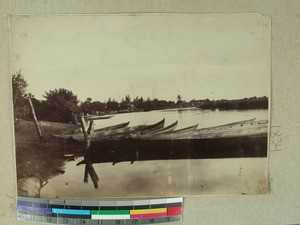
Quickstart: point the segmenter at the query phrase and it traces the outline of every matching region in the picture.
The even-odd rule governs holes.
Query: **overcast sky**
[[[81,16],[12,16],[11,21],[11,29],[12,73],[22,69],[22,73],[29,84],[28,91],[34,94],[36,98],[43,99],[44,92],[58,88],[65,88],[71,90],[83,101],[89,96],[94,100],[106,101],[110,97],[119,101],[127,94],[133,97],[138,96],[171,100],[176,100],[179,93],[183,100],[200,99],[230,99],[269,95],[270,49],[270,18],[255,14],[195,14],[191,15],[161,14],[135,16],[123,15]]]

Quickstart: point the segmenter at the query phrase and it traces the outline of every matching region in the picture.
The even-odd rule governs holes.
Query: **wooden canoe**
[[[124,122],[126,123],[122,123],[115,125],[106,127],[98,129],[95,129],[94,132],[100,132],[114,130],[127,127],[128,126],[130,122]]]
[[[121,129],[127,127],[129,124],[129,122],[125,122],[127,123],[123,123],[115,125],[102,128],[93,131],[96,132],[97,132],[98,135],[107,135],[114,130]],[[84,139],[84,136],[82,132],[82,130],[81,128],[70,134],[62,134],[64,135],[53,134],[54,137],[65,139]]]
[[[198,129],[197,132],[201,133],[204,132],[213,132],[217,130],[224,130],[233,129],[241,127],[251,125],[249,126],[253,125],[256,118],[254,118],[252,119],[246,120],[230,123],[222,125],[216,126],[205,128]]]
[[[96,134],[95,132],[92,138],[92,142],[94,141],[111,140],[120,140],[125,138],[132,133],[137,132],[141,130],[145,129],[146,125],[138,125],[136,126],[128,127],[115,130],[110,132],[110,133],[106,135],[102,135],[97,132]]]
[[[139,137],[144,134],[146,133],[158,131],[157,130],[163,129],[165,121],[165,119],[162,120],[157,123],[149,125],[146,126],[145,129],[139,130],[141,131],[134,132],[130,134],[129,134],[128,138],[135,138]]]
[[[168,126],[152,132],[155,134],[161,134],[171,132],[173,132],[176,128],[178,124],[178,121],[177,121],[173,123]]]
[[[162,120],[156,123],[148,125],[142,125],[130,127],[124,127],[124,124],[122,125],[123,127],[115,129],[106,130],[99,132],[94,132],[92,135],[92,141],[99,141],[107,139],[112,140],[117,140],[126,138],[130,137],[131,134],[134,134],[147,131],[154,131],[160,129],[164,127],[165,119]],[[81,132],[80,134],[62,135],[55,135],[53,136],[66,139],[70,139],[78,141],[84,141],[84,136]]]
[[[144,132],[140,132],[139,135],[143,136],[150,135],[157,135],[166,133],[174,131],[176,129],[178,122],[178,121],[175,122],[165,127],[155,130],[145,130]]]
[[[84,116],[84,118],[86,121],[95,120],[99,120],[112,118],[114,115],[87,115],[89,116]]]
[[[259,121],[255,121],[255,118],[251,119],[212,127],[197,129],[197,125],[192,126],[176,130],[175,129],[178,123],[178,121],[169,125],[169,126],[164,127],[165,119],[162,120],[154,124],[128,127],[128,123],[124,123],[104,128],[101,130],[92,134],[92,142],[96,142],[108,140],[115,140],[115,141],[128,139],[151,140],[171,140],[194,139],[202,139],[221,138],[245,136],[267,136],[268,128],[268,120]],[[65,139],[70,139],[78,141],[84,141],[84,137],[82,133],[77,134],[61,135],[55,135],[53,136]]]
[[[173,132],[171,133],[179,134],[184,133],[188,133],[196,130],[198,126],[198,124],[191,126],[177,130],[176,130]]]
[[[215,127],[211,127],[187,132],[183,132],[184,129],[181,129],[182,132],[174,132],[157,136],[151,135],[153,136],[147,136],[146,139],[157,140],[169,140],[192,139],[196,139],[219,138],[233,137],[244,136],[267,136],[268,128],[268,123],[265,121],[259,121],[249,120],[248,122],[242,121],[230,124],[223,125]]]

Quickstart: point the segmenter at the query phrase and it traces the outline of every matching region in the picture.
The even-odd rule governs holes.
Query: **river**
[[[150,160],[130,162],[130,160],[121,161],[115,164],[113,162],[107,163],[94,163],[93,166],[100,180],[98,189],[95,189],[91,180],[87,183],[83,183],[85,165],[75,165],[84,159],[81,156],[74,161],[65,164],[65,173],[49,180],[49,182],[41,191],[41,197],[48,198],[73,199],[88,199],[119,198],[173,196],[208,195],[256,194],[262,194],[267,192],[267,156],[262,157],[238,158],[201,158],[157,160]],[[267,110],[232,110],[228,111],[206,110],[201,110],[193,108],[186,109],[176,109],[118,114],[109,119],[96,121],[96,128],[104,127],[126,122],[130,121],[130,126],[155,123],[165,118],[165,126],[178,121],[177,129],[198,124],[198,128],[202,128],[255,118],[258,120],[267,120],[269,115]],[[211,148],[206,151],[213,151]]]
[[[117,114],[111,118],[106,120],[100,120],[96,121],[96,128],[100,128],[126,122],[130,122],[129,126],[133,126],[138,125],[155,123],[165,118],[165,124],[166,126],[176,121],[178,121],[177,129],[194,125],[198,124],[198,128],[203,128],[213,126],[244,120],[255,118],[258,120],[264,120],[268,119],[268,110],[206,110],[202,110],[195,108],[184,108],[182,109],[178,109],[158,110],[146,112],[139,112],[125,113]]]

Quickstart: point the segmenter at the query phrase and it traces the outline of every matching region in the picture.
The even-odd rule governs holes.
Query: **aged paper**
[[[266,194],[268,190],[267,165],[269,107],[270,51],[270,18],[259,14],[138,14],[134,15],[15,16],[11,16],[11,59],[13,75],[13,93],[18,189],[19,195],[36,197],[70,199],[77,198],[183,196],[198,195]]]
[[[295,29],[299,23],[299,1],[290,0],[286,1],[253,1],[249,4],[242,4],[238,1],[173,1],[140,1],[139,4],[134,4],[130,1],[124,1],[113,4],[109,1],[89,1],[89,4],[84,4],[80,1],[65,2],[61,1],[5,1],[1,1],[1,15],[4,19],[0,20],[1,58],[0,94],[1,98],[1,125],[2,129],[0,142],[2,151],[1,164],[1,171],[3,182],[1,188],[1,221],[6,224],[33,224],[29,222],[17,221],[15,207],[16,181],[10,177],[15,177],[14,154],[10,150],[14,148],[13,140],[11,90],[10,84],[11,80],[11,75],[9,59],[9,31],[7,19],[9,14],[33,14],[40,13],[44,14],[85,13],[158,12],[175,12],[196,13],[227,12],[246,13],[258,12],[272,17],[272,84],[271,88],[272,98],[272,105],[271,136],[277,135],[273,142],[279,147],[271,147],[269,163],[270,194],[261,196],[246,196],[238,195],[227,197],[189,197],[185,198],[184,220],[181,224],[199,224],[199,214],[201,221],[206,224],[273,224],[277,223],[286,224],[294,224],[299,223],[299,216],[298,209],[299,201],[294,197],[299,195],[298,181],[299,177],[299,159],[298,142],[299,130],[297,126],[299,120],[295,108],[299,103],[297,97],[299,82],[299,69],[297,65],[299,50],[299,29]],[[215,217],[216,213],[220,216]]]

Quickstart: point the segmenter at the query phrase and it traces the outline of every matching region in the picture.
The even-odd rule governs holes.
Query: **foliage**
[[[131,107],[130,103],[131,105],[131,99],[129,95],[126,95],[124,100],[124,98],[123,97],[121,103],[120,104],[120,108],[123,110],[125,110]]]
[[[47,100],[46,101],[40,102],[39,112],[41,119],[58,122],[66,122],[68,123],[75,120],[76,114],[80,112],[81,110],[79,106],[78,107],[78,102],[79,102],[76,95],[74,95],[72,91],[67,90],[63,88],[52,90],[51,90],[45,93],[43,97]]]
[[[82,111],[85,115],[88,114],[98,114],[105,111],[106,107],[105,103],[101,103],[100,101],[94,101],[94,103],[90,97],[85,100],[85,101],[81,103],[80,108],[81,106]]]
[[[149,97],[145,102],[144,100],[141,96],[141,98],[136,97],[133,102],[134,107],[139,110],[146,111],[154,110],[171,108],[175,108],[176,105],[175,102],[172,101],[160,100],[156,98],[155,97],[152,101]]]
[[[224,99],[215,101],[215,100],[210,101],[209,99],[200,102],[198,107],[202,109],[213,109],[226,110],[230,110],[255,109],[268,109],[268,99],[266,96],[258,98],[254,96],[255,97],[249,98],[230,100],[226,100]]]
[[[85,100],[87,101],[82,102],[80,106],[82,110],[83,113],[86,114],[90,113],[92,111],[91,106],[92,100],[90,97]]]
[[[114,99],[109,98],[106,103],[98,101],[92,101],[92,98],[88,98],[78,106],[79,102],[76,95],[71,91],[61,88],[46,92],[44,96],[45,100],[41,101],[34,98],[34,96],[30,94],[38,119],[42,120],[67,123],[76,121],[76,117],[79,112],[83,112],[86,114],[99,114],[116,113],[138,111],[147,111],[174,108],[193,107],[197,107],[201,109],[210,109],[229,110],[233,109],[237,110],[242,109],[268,109],[268,98],[264,96],[259,98],[255,97],[249,98],[230,100],[211,100],[207,99],[203,100],[196,100],[194,99],[188,102],[183,100],[182,99],[181,95],[177,95],[177,102],[171,101],[160,100],[156,98],[152,99],[148,97],[146,100],[142,97],[137,96],[133,99],[127,94],[119,103]],[[20,71],[12,75],[13,99],[14,112],[17,117],[27,118],[29,114],[29,109],[27,101],[27,96],[26,89],[28,85]]]
[[[143,97],[140,97],[139,99],[138,95],[133,101],[133,103],[134,107],[138,109],[142,109],[143,107],[144,101]]]
[[[177,102],[181,102],[182,100],[182,98],[179,94],[177,97]]]
[[[21,70],[16,73],[12,75],[12,82],[13,98],[14,114],[19,117],[25,114],[27,101],[26,96],[26,89],[28,85],[23,76],[21,73]]]
[[[109,98],[106,104],[106,107],[108,111],[117,111],[119,108],[119,104],[115,99],[111,100],[111,98]]]

